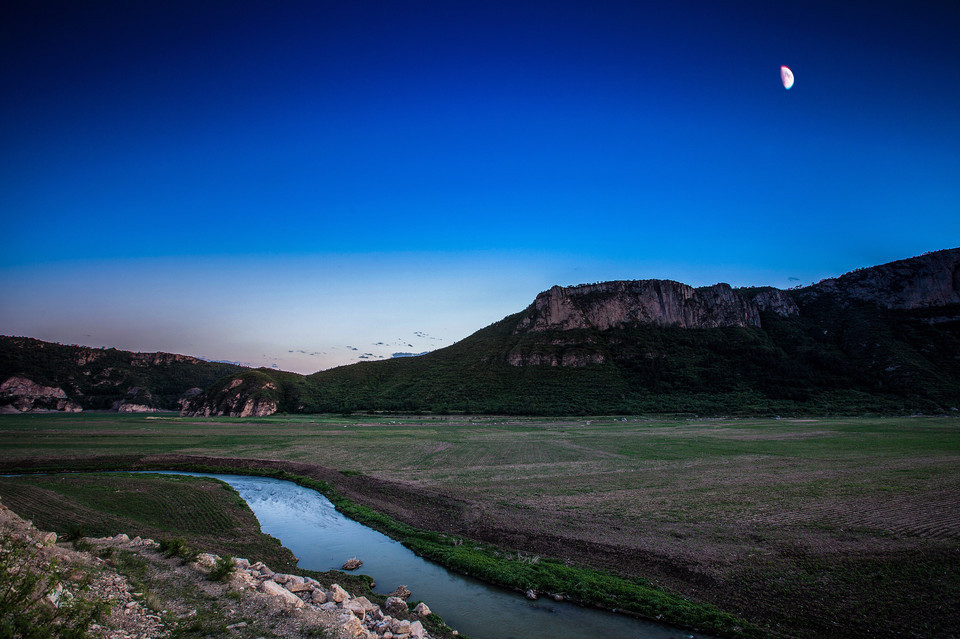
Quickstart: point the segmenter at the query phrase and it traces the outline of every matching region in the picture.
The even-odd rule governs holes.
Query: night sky
[[[0,334],[143,351],[161,350],[307,372],[345,363],[439,349],[525,306],[549,286],[617,279],[664,278],[699,284],[796,286],[864,267],[960,244],[960,2],[495,2],[491,1],[131,2],[8,0],[0,11],[0,209],[4,230],[0,264]],[[788,91],[780,83],[780,65],[792,68],[797,83]]]

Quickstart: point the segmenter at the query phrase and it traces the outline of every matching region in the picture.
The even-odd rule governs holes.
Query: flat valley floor
[[[693,600],[709,602],[785,637],[960,637],[960,419],[946,417],[766,419],[604,417],[586,418],[301,416],[240,419],[181,418],[172,414],[0,415],[0,466],[130,467],[228,457],[233,465],[269,465],[327,480],[348,497],[415,526],[494,543],[505,548],[562,559],[645,580]]]

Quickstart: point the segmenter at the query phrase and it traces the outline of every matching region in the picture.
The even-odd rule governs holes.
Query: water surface
[[[179,472],[183,474],[217,478],[231,485],[248,504],[258,519],[263,531],[277,538],[297,556],[301,568],[322,571],[340,568],[344,561],[355,556],[364,562],[358,572],[372,576],[376,582],[375,593],[387,594],[402,583],[412,591],[411,601],[422,600],[450,626],[475,639],[709,639],[706,635],[634,619],[627,616],[548,599],[527,600],[522,594],[499,588],[449,571],[438,564],[419,557],[400,543],[337,512],[331,502],[318,492],[284,480],[250,476]]]

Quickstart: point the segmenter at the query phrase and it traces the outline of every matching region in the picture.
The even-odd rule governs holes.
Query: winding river
[[[217,478],[232,486],[248,504],[260,522],[262,531],[277,538],[297,556],[301,568],[323,571],[339,568],[345,560],[355,556],[363,560],[362,573],[372,576],[376,583],[375,592],[385,594],[404,583],[412,592],[411,600],[422,600],[450,626],[475,639],[672,639],[688,638],[709,639],[705,635],[639,620],[609,612],[543,599],[529,601],[521,594],[491,586],[477,580],[450,572],[446,568],[417,556],[401,544],[380,533],[349,519],[337,512],[331,502],[317,492],[287,481],[253,476],[175,472],[179,474]]]

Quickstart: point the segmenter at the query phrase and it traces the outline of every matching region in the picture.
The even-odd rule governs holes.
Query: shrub
[[[199,551],[191,548],[183,537],[177,537],[170,539],[161,539],[159,543],[159,549],[166,557],[179,557],[186,563],[195,562],[199,555]]]
[[[66,639],[79,639],[86,636],[88,628],[101,617],[106,607],[104,603],[83,598],[65,590],[56,563],[33,557],[27,542],[20,540],[6,540],[0,549],[0,637],[18,637],[24,639],[45,639],[59,637]],[[90,583],[86,579],[70,589],[82,593]]]
[[[236,568],[234,558],[228,555],[227,556],[218,558],[214,566],[209,575],[209,579],[216,581],[226,581],[235,570]]]

